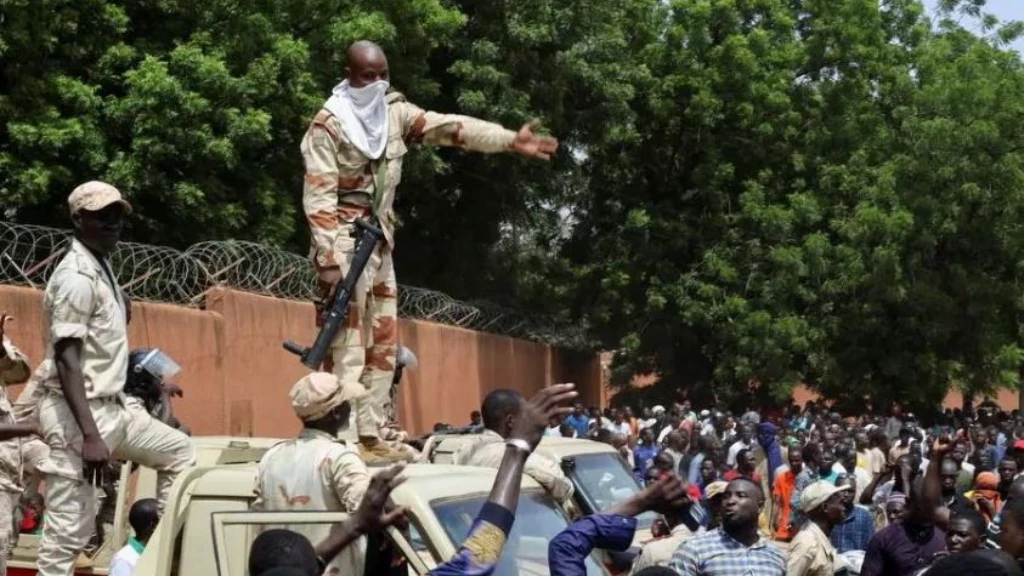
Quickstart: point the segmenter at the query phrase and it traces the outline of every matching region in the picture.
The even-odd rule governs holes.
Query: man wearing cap
[[[729,483],[721,480],[717,480],[704,487],[703,506],[706,510],[708,519],[706,529],[711,530],[715,529],[721,526],[722,522],[722,502],[725,491]]]
[[[290,390],[291,403],[295,413],[304,424],[298,438],[277,444],[264,455],[257,466],[255,509],[269,511],[332,511],[355,512],[371,481],[368,469],[353,446],[337,438],[348,425],[353,404],[366,395],[367,391],[357,383],[344,383],[331,373],[315,372],[302,377]],[[343,574],[361,572],[365,541],[361,545],[339,555],[330,564]],[[329,525],[298,525],[285,528],[304,534],[315,544],[324,540],[331,530]]]
[[[44,296],[44,313],[49,327],[47,351],[48,368],[40,383],[46,392],[39,404],[40,424],[51,453],[41,467],[46,479],[46,511],[38,558],[40,576],[70,576],[77,556],[87,543],[93,527],[97,504],[94,486],[102,486],[112,456],[158,470],[158,494],[161,507],[176,476],[194,463],[194,449],[186,436],[151,418],[147,426],[130,426],[122,392],[127,373],[129,351],[126,331],[127,309],[108,259],[119,241],[125,218],[132,209],[114,186],[94,180],[78,186],[70,195],[68,201],[75,232],[73,241],[48,282]]]
[[[832,528],[844,518],[844,510],[841,493],[852,490],[850,486],[838,486],[826,481],[818,481],[805,488],[800,497],[801,508],[809,520],[793,539],[790,545],[786,569],[786,576],[831,576],[843,565],[839,554],[829,539]]]
[[[10,340],[6,334],[6,326],[8,322],[13,321],[13,317],[9,316],[6,312],[1,312],[0,317],[0,383],[4,386],[24,383],[29,377],[31,370],[27,358]]]
[[[875,520],[871,512],[866,508],[856,505],[854,500],[857,489],[857,479],[849,474],[838,476],[836,483],[837,487],[847,487],[851,489],[841,492],[841,498],[844,510],[844,517],[839,523],[835,524],[829,536],[832,543],[841,555],[851,551],[862,551],[866,549],[868,543],[875,532]]]

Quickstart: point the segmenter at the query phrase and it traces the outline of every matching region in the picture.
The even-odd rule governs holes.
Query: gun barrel
[[[283,348],[289,352],[298,356],[304,356],[307,350],[308,349],[298,344],[291,340],[286,340],[283,344]]]

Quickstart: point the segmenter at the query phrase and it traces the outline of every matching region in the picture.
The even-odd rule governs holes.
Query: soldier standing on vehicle
[[[126,306],[107,258],[115,248],[131,208],[115,187],[95,180],[78,186],[67,199],[76,235],[47,285],[44,297],[44,313],[49,327],[47,359],[53,362],[42,383],[46,392],[39,404],[40,423],[51,452],[45,464],[46,512],[37,565],[41,576],[70,576],[77,556],[87,544],[95,523],[97,502],[94,487],[102,485],[112,456],[158,470],[158,499],[162,506],[176,476],[194,463],[194,448],[187,436],[149,417],[144,426],[132,425],[132,418],[126,411],[123,393],[128,364],[128,347],[126,329]]]
[[[348,426],[352,405],[368,393],[356,383],[344,383],[331,373],[315,372],[302,377],[292,388],[290,394],[293,409],[304,425],[298,438],[277,444],[264,455],[257,468],[255,509],[269,511],[356,511],[369,485],[371,474],[355,449],[337,436]],[[330,563],[344,574],[361,573],[366,540],[360,546],[349,548]],[[302,534],[314,543],[323,542],[331,531],[328,525],[302,525],[285,527]]]
[[[375,250],[355,289],[345,326],[332,348],[333,372],[347,383],[359,383],[371,393],[356,406],[360,450],[365,460],[403,460],[403,456],[380,441],[378,428],[392,381],[397,343],[397,284],[392,260],[395,192],[401,178],[402,160],[410,144],[453,146],[484,153],[513,152],[526,157],[547,160],[557,150],[557,140],[533,134],[534,122],[523,126],[518,133],[494,124],[466,116],[428,112],[410,103],[399,92],[389,92],[389,68],[383,49],[368,40],[354,43],[346,52],[346,79],[333,89],[333,93],[312,121],[300,145],[305,163],[303,202],[311,233],[313,261],[317,269],[322,293],[326,294],[345,277],[355,251],[352,235],[356,218],[376,218],[386,238]]]
[[[486,428],[474,443],[468,444],[460,448],[454,459],[457,464],[462,465],[496,468],[500,466],[507,440],[515,428],[516,419],[520,418],[526,401],[517,391],[500,389],[491,392],[486,396],[482,406],[483,423]],[[570,499],[574,490],[572,482],[565,476],[558,460],[544,453],[542,448],[532,453],[526,461],[525,472],[545,488],[556,501],[563,503]]]

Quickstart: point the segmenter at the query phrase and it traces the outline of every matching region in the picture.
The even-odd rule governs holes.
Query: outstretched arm
[[[408,144],[423,143],[440,146],[450,146],[483,153],[513,152],[526,157],[543,160],[547,160],[557,151],[558,141],[552,137],[534,134],[534,130],[540,121],[534,120],[524,125],[516,132],[505,128],[498,124],[481,120],[467,116],[452,114],[442,114],[423,110],[416,106],[407,102],[392,104],[401,107],[400,111],[403,124],[403,136]]]

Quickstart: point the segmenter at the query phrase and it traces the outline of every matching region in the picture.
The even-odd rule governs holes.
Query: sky
[[[1024,0],[988,0],[985,11],[996,15],[1002,20],[1024,20]],[[1024,55],[1024,37],[1016,41],[1012,47]],[[924,0],[926,7],[931,11],[937,3],[937,0]]]

